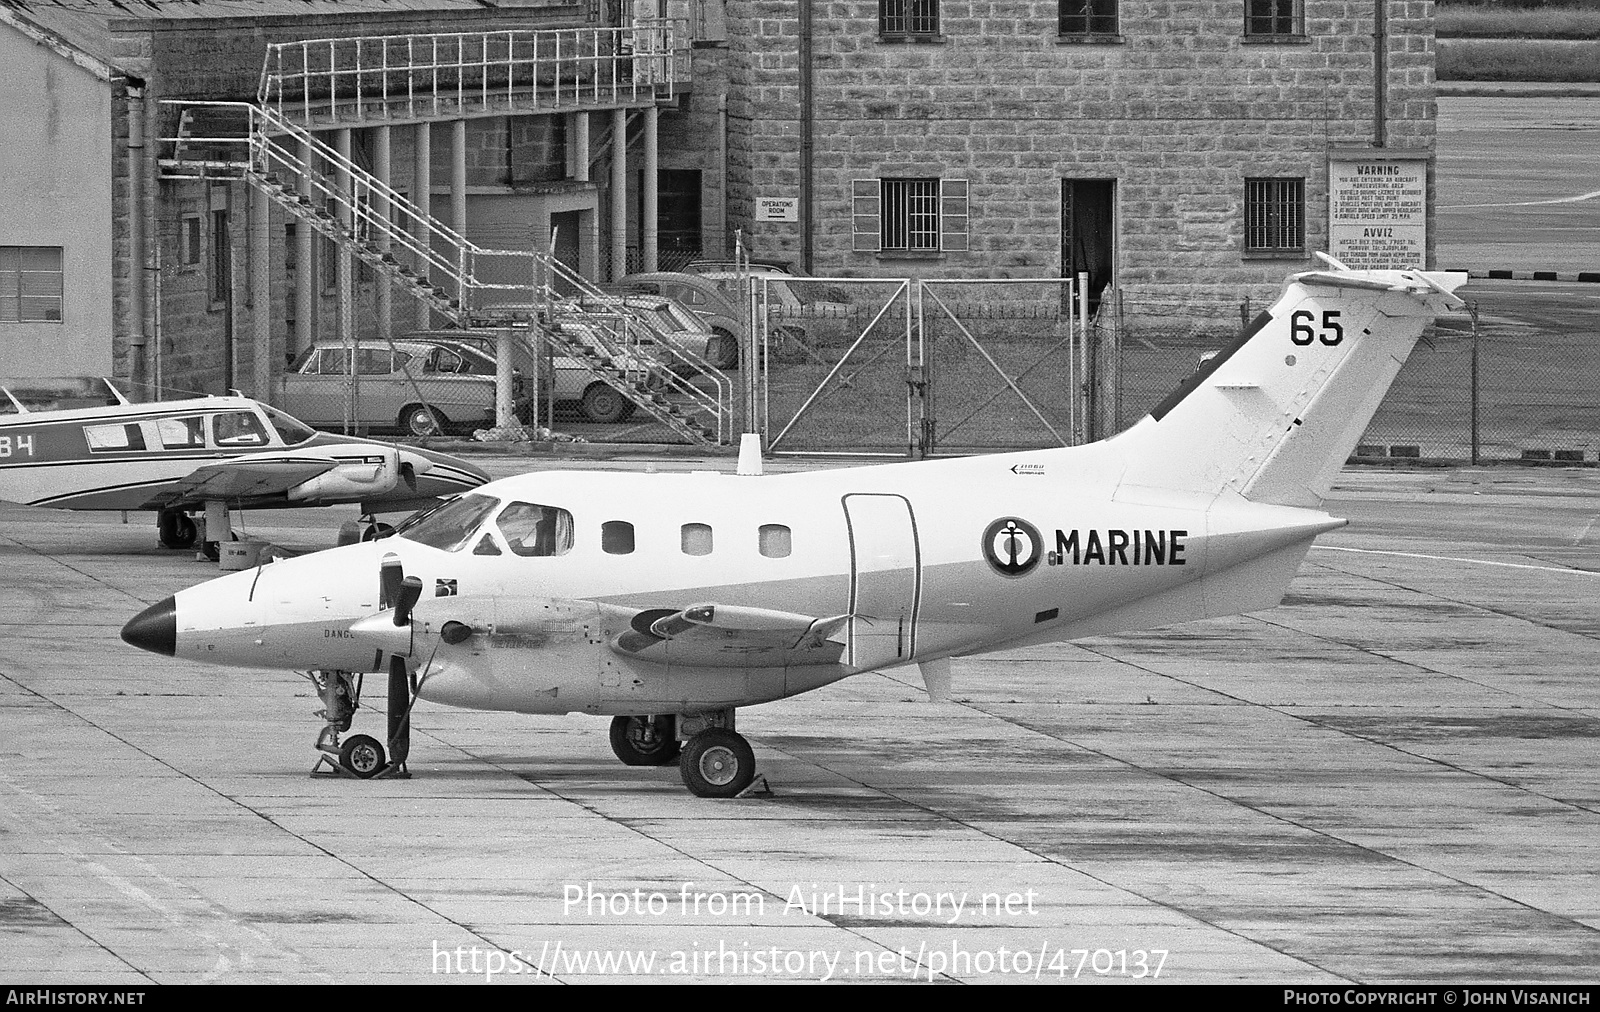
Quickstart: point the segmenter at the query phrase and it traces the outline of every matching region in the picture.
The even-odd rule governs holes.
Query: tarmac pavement
[[[739,714],[773,795],[721,803],[691,797],[673,769],[623,768],[610,753],[604,720],[416,708],[411,780],[313,779],[316,695],[293,674],[200,667],[136,651],[118,641],[119,626],[147,604],[214,575],[214,566],[159,548],[149,518],[0,508],[0,983],[408,982],[788,979],[1325,983],[1593,982],[1600,957],[1600,475],[1593,469],[1348,470],[1328,508],[1353,524],[1319,540],[1282,607],[1247,616],[956,661],[953,703],[928,703],[914,674],[872,674]],[[340,511],[249,513],[246,531],[303,548],[331,544]],[[353,729],[382,735],[382,679]],[[674,462],[622,458],[585,465],[666,469]],[[510,456],[491,461],[497,474],[529,466]]]

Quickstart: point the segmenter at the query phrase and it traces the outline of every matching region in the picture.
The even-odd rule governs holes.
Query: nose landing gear
[[[388,726],[389,739],[387,753],[383,743],[368,735],[353,735],[341,743],[340,735],[349,730],[355,711],[359,709],[363,678],[362,674],[336,670],[308,672],[308,678],[316,688],[323,707],[315,713],[327,723],[319,734],[315,746],[319,756],[311,772],[316,776],[325,764],[332,774],[362,779],[411,777],[405,765],[409,752],[409,714],[414,692],[403,660],[394,657],[389,675]]]

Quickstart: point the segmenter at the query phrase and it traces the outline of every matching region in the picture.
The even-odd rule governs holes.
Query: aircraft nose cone
[[[127,643],[144,650],[169,656],[175,656],[176,634],[176,606],[174,597],[168,597],[148,607],[128,622],[121,631],[121,638]]]

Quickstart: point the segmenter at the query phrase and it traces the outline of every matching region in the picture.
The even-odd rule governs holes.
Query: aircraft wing
[[[212,501],[234,502],[281,494],[338,466],[339,462],[327,456],[254,454],[202,465],[163,491],[145,508],[169,508]]]
[[[838,664],[844,646],[839,636],[849,616],[823,618],[767,609],[706,603],[677,610],[642,611],[634,619],[630,629],[612,638],[610,645],[616,653],[658,663],[721,667],[773,667]]]

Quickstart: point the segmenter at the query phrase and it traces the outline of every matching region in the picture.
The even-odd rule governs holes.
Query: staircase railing
[[[514,107],[520,110],[644,103],[673,96],[690,82],[690,29],[685,19],[641,19],[626,27],[351,37],[276,43],[267,46],[257,102],[281,119],[305,125],[318,121],[452,116]]]
[[[579,363],[682,436],[693,440],[727,442],[732,438],[731,381],[696,353],[545,251],[483,249],[416,206],[408,198],[311,133],[267,108],[243,103],[170,102],[182,108],[178,136],[166,139],[173,152],[161,161],[168,178],[245,178],[316,229],[465,329],[515,327]],[[193,128],[197,114],[214,120],[197,135]],[[557,285],[578,294],[578,299],[556,296]],[[640,368],[650,374],[641,380],[630,374]],[[710,415],[709,421],[694,418],[694,411]],[[600,347],[600,359],[584,349]],[[605,359],[625,354],[620,364]]]

